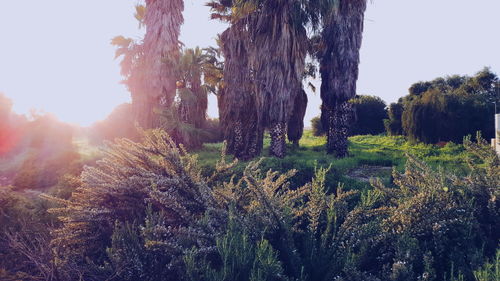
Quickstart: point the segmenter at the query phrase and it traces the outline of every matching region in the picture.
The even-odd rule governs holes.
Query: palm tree
[[[151,120],[152,116],[152,111],[148,103],[146,102],[148,93],[146,87],[147,80],[145,74],[147,66],[144,57],[144,47],[141,41],[137,41],[130,38],[126,38],[122,36],[115,36],[110,43],[116,47],[115,58],[121,57],[122,59],[120,63],[121,69],[121,75],[125,78],[122,82],[127,88],[131,95],[133,110],[134,120],[138,122],[142,127],[148,127],[145,120]],[[135,18],[139,21],[139,26],[144,26],[144,21],[145,7],[142,5],[137,5],[136,8]]]
[[[301,89],[294,102],[294,108],[291,116],[288,122],[287,127],[287,136],[289,141],[293,143],[294,148],[299,147],[299,142],[303,135],[304,129],[304,118],[306,113],[308,102],[308,98],[306,93],[304,89]],[[306,65],[303,76],[303,82],[306,82],[308,86],[315,94],[316,88],[311,82],[307,82],[307,79],[311,78],[314,79],[316,78],[317,68],[314,62],[310,60]],[[308,53],[314,56],[314,45],[312,42],[308,44]]]
[[[203,128],[206,121],[206,113],[208,105],[207,90],[202,83],[202,76],[205,56],[199,46],[194,49],[188,49],[184,50],[177,65],[178,80],[177,82],[179,109],[179,113],[182,121],[191,124],[197,128]]]
[[[213,11],[212,18],[221,20],[230,23],[230,27],[220,35],[222,53],[225,59],[223,71],[223,87],[218,96],[220,120],[224,133],[224,137],[227,143],[228,152],[242,159],[250,159],[260,154],[263,144],[263,129],[261,125],[258,99],[255,91],[250,60],[252,48],[250,34],[248,30],[253,7],[250,3],[242,3],[238,6],[229,1],[220,0],[211,2],[207,4]]]
[[[146,6],[140,5],[136,6],[135,18],[139,21],[139,26],[146,26],[146,33],[143,41],[137,41],[121,36],[115,37],[111,43],[117,47],[116,57],[123,57],[121,64],[122,74],[125,78],[124,82],[131,93],[133,107],[136,121],[144,128],[160,127],[160,117],[159,112],[170,107],[175,97],[176,81],[174,68],[179,56],[180,43],[178,39],[183,19],[182,12],[184,8],[183,0],[146,0]]]
[[[299,1],[277,0],[254,1],[258,8],[251,28],[253,44],[252,63],[255,73],[255,81],[257,94],[261,108],[263,126],[269,128],[271,137],[270,155],[278,157],[285,157],[286,139],[287,126],[295,107],[297,96],[302,90],[302,79],[304,71],[308,39],[306,34],[305,25],[309,20],[306,16]]]
[[[310,23],[315,24],[319,17],[315,15],[318,11],[315,7],[317,1],[281,0],[241,0],[235,1],[219,0],[208,3],[215,13],[212,17],[230,22],[232,26],[221,35],[226,63],[224,70],[224,94],[220,96],[219,103],[222,124],[226,130],[226,139],[229,144],[229,151],[236,153],[243,153],[250,158],[256,156],[262,147],[263,129],[268,127],[271,137],[270,155],[280,157],[285,155],[286,132],[289,125],[289,139],[295,143],[300,139],[303,129],[303,121],[307,100],[302,88],[302,80],[304,72],[306,54],[309,43],[305,26]]]
[[[183,17],[182,13],[184,8],[183,0],[146,0],[146,10],[144,16],[144,24],[146,27],[146,32],[143,43],[143,51],[145,67],[144,78],[147,82],[143,84],[145,94],[138,100],[139,106],[148,112],[141,118],[140,123],[147,128],[159,127],[159,119],[154,113],[162,109],[170,107],[174,100],[176,91],[176,79],[174,71],[174,67],[179,57],[180,42],[179,40],[180,28],[183,22]]]
[[[205,56],[200,48],[184,50],[175,66],[177,93],[175,102],[168,108],[163,109],[161,126],[169,133],[176,143],[181,143],[191,149],[201,147],[206,133],[203,129],[206,122],[206,115],[208,104],[207,91],[206,87],[202,84],[202,78]]]
[[[217,47],[209,47],[203,49],[204,56],[203,63],[203,75],[205,87],[207,88],[207,91],[217,96],[219,96],[224,90],[224,63],[222,51],[222,41],[219,34],[216,39]]]
[[[319,54],[321,79],[322,79],[321,91],[322,105],[322,121],[327,133],[327,151],[330,155],[334,153],[339,157],[345,157],[348,153],[348,144],[347,140],[349,128],[352,121],[352,106],[348,101],[356,95],[356,84],[358,77],[359,51],[361,46],[364,18],[364,14],[367,4],[367,0],[338,0],[333,10],[324,16],[321,43],[322,49]]]

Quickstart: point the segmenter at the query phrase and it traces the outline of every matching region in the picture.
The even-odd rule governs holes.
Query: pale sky
[[[0,91],[13,100],[15,112],[26,113],[32,108],[53,113],[62,121],[88,125],[107,116],[115,106],[129,100],[129,94],[120,82],[119,61],[114,59],[114,47],[109,44],[112,37],[121,35],[139,38],[142,32],[133,16],[134,6],[139,0],[88,0],[84,1],[68,0],[0,0]],[[389,103],[404,95],[411,84],[420,80],[430,80],[439,76],[458,74],[473,74],[485,66],[490,66],[495,73],[500,74],[500,0],[376,0],[370,2],[366,16],[364,38],[361,54],[360,76],[357,93],[377,95]],[[187,47],[214,45],[215,35],[224,30],[224,25],[209,19],[208,9],[203,6],[204,0],[185,0],[185,19],[181,39]],[[319,94],[309,94],[310,101],[306,120],[318,115],[320,102]],[[216,117],[217,107],[212,96],[208,114]]]

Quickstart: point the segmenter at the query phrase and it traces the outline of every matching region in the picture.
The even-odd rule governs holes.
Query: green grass
[[[348,188],[364,189],[369,187],[369,183],[356,180],[348,176],[349,172],[367,166],[394,167],[402,172],[406,159],[405,154],[409,153],[423,159],[435,168],[442,167],[446,170],[462,173],[466,171],[464,146],[451,143],[441,148],[434,145],[418,144],[411,144],[402,137],[376,136],[367,135],[363,136],[354,136],[349,139],[349,157],[340,160],[326,153],[325,149],[326,137],[314,137],[310,131],[306,131],[300,142],[300,147],[295,149],[289,144],[288,149],[288,154],[284,159],[268,158],[269,137],[265,138],[262,167],[263,170],[271,169],[282,172],[292,169],[299,170],[294,178],[293,185],[298,186],[309,182],[314,173],[315,167],[332,167],[327,179],[330,188],[335,188],[337,184],[342,183]],[[199,156],[199,161],[207,174],[211,172],[216,162],[220,159],[221,143],[215,144],[206,144],[203,149],[195,152]],[[384,182],[389,182],[390,172],[386,169],[377,174],[369,176],[380,177]],[[236,173],[241,174],[247,163],[242,161],[236,168]]]

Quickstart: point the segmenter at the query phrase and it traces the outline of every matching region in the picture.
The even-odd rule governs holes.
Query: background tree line
[[[409,94],[399,99],[398,103],[392,103],[387,106],[384,101],[377,97],[371,96],[357,96],[349,101],[355,108],[355,117],[349,135],[378,134],[385,132],[392,136],[403,135],[413,142],[421,142],[432,144],[451,141],[457,143],[461,142],[466,135],[475,135],[479,130],[486,139],[495,138],[494,125],[495,102],[500,108],[500,83],[497,75],[488,68],[484,68],[472,77],[455,75],[436,79],[426,82],[418,82],[410,86]],[[324,135],[325,131],[319,117],[312,120],[312,127],[315,135]]]
[[[397,102],[389,106],[389,119],[384,122],[389,135],[396,135],[405,134],[410,140],[428,143],[446,142],[451,141],[460,143],[465,135],[474,135],[479,130],[487,139],[495,137],[494,126],[494,103],[500,104],[500,85],[498,77],[489,68],[485,68],[472,77],[455,75],[442,78],[437,78],[432,81],[415,83],[410,87],[408,95],[402,98]]]

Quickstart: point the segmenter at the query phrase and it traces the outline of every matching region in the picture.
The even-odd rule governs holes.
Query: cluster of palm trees
[[[303,81],[306,75],[306,56],[318,62],[321,76],[322,121],[327,133],[327,151],[340,157],[347,156],[347,136],[352,110],[349,100],[355,96],[366,0],[212,0],[206,4],[212,8],[212,18],[229,23],[229,27],[219,37],[220,49],[207,49],[204,54],[196,54],[205,62],[195,62],[204,72],[183,69],[185,74],[196,75],[182,81],[189,83],[191,93],[199,92],[203,101],[198,104],[181,101],[181,108],[186,120],[193,117],[191,113],[206,111],[206,93],[210,90],[217,93],[221,124],[229,152],[242,159],[249,159],[259,155],[262,151],[264,131],[268,130],[271,138],[270,155],[283,158],[286,153],[286,137],[297,146],[305,125],[303,121],[307,104],[307,96],[303,88]],[[170,107],[176,97],[186,85],[179,86],[175,64],[182,56],[178,39],[182,18],[183,0],[146,0],[146,8],[139,8],[136,16],[146,27],[146,36],[141,44],[128,41],[116,45],[126,50],[120,53],[124,56],[125,71],[128,85],[132,93],[133,101],[141,113],[138,117],[142,126],[151,127],[157,126],[152,108],[163,109]],[[201,92],[201,79],[203,75],[207,86]],[[225,61],[218,60],[222,56]]]

